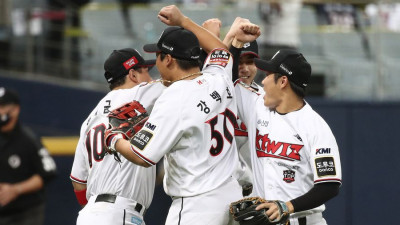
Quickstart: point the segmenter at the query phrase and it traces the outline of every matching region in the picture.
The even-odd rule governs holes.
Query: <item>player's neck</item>
[[[286,95],[284,96],[283,96],[282,100],[278,106],[276,107],[276,111],[281,114],[286,114],[295,111],[299,110],[304,107],[305,103],[303,98],[301,98],[296,95]]]
[[[196,67],[188,70],[180,70],[176,71],[175,75],[172,80],[164,80],[164,82],[169,84],[169,85],[175,82],[183,80],[191,80],[201,75],[202,74],[200,70]]]
[[[137,84],[138,86],[138,83],[132,82],[125,82],[124,84],[114,88],[113,91],[115,90],[124,89],[129,89],[135,87]]]

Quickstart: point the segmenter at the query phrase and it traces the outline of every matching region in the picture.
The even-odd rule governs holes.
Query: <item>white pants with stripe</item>
[[[325,219],[323,218],[322,213],[314,213],[303,217],[307,218],[306,219],[306,225],[327,225],[327,223]],[[290,224],[291,225],[301,225],[303,224],[299,223],[299,219],[297,218],[289,218]]]
[[[104,202],[95,202],[97,196],[91,196],[87,204],[79,213],[77,220],[77,225],[86,225],[90,224],[103,225],[145,225],[143,218],[143,213],[145,209],[143,208],[140,213],[135,210],[136,202],[129,199],[117,196],[117,197],[114,203]]]
[[[166,225],[219,225],[238,224],[231,216],[229,213],[229,204],[242,198],[242,189],[235,179],[231,178],[222,186],[212,191],[191,197],[178,197],[174,198],[167,217]]]

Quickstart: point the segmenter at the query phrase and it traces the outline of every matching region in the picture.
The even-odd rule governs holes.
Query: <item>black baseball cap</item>
[[[268,61],[260,59],[254,59],[255,64],[258,69],[274,73],[279,73],[288,77],[288,79],[298,85],[304,89],[307,87],[311,74],[311,65],[307,61],[302,54],[294,50],[282,49],[275,53],[275,55]]]
[[[200,56],[200,49],[199,42],[196,36],[190,31],[180,27],[173,26],[165,29],[161,35],[157,43],[153,44],[148,44],[144,45],[143,50],[150,53],[159,52],[163,52],[169,54],[175,58],[179,59],[188,60],[198,60]]]
[[[107,59],[104,64],[104,68],[105,72],[104,75],[108,83],[113,83],[113,81],[128,74],[130,69],[134,69],[142,67],[151,67],[155,65],[155,59],[151,60],[144,60],[143,58],[137,50],[130,48],[126,48],[118,50],[114,50]]]
[[[248,55],[252,55],[256,57],[257,58],[259,58],[258,51],[258,45],[255,39],[254,41],[246,43],[243,45],[241,53],[241,56]]]
[[[20,100],[19,96],[17,92],[11,89],[3,87],[0,87],[0,105],[17,104],[19,105],[20,104]]]

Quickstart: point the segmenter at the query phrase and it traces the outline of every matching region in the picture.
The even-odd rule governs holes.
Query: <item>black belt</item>
[[[95,202],[102,202],[115,203],[115,201],[117,197],[116,195],[110,194],[101,194],[97,196]],[[140,203],[136,203],[135,210],[140,213],[143,207]]]
[[[298,217],[298,221],[299,225],[306,225],[307,223],[306,217],[300,217],[299,219]],[[288,225],[290,225],[290,221],[289,220]]]

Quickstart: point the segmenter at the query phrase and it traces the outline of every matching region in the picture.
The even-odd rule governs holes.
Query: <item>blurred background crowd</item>
[[[388,1],[356,0],[323,1],[309,0],[286,0],[282,1],[252,0],[80,0],[0,0],[0,70],[16,72],[20,76],[46,76],[76,81],[87,86],[103,83],[103,62],[109,52],[122,46],[130,46],[141,50],[144,43],[156,41],[160,31],[165,27],[155,16],[162,5],[171,4],[182,4],[184,12],[190,14],[195,21],[201,23],[209,18],[219,17],[223,23],[222,31],[226,31],[236,16],[246,17],[262,27],[262,35],[259,40],[261,47],[260,51],[263,58],[270,58],[278,48],[295,48],[302,52],[313,66],[313,77],[309,95],[323,96],[336,99],[387,100],[400,99],[400,89],[396,87],[400,80],[396,73],[400,68],[396,62],[400,57],[400,45],[396,43],[400,38],[400,3]]]

